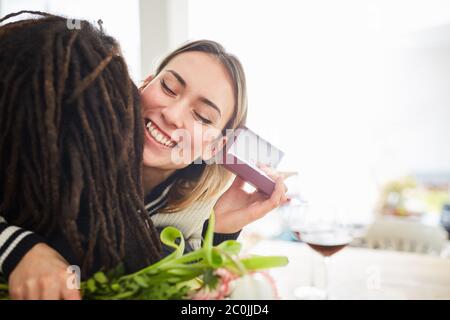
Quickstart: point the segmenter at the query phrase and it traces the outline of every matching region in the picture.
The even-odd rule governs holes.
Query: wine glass
[[[351,230],[344,224],[342,219],[336,206],[321,202],[312,203],[293,199],[291,201],[287,219],[289,227],[295,236],[296,240],[306,243],[312,249],[322,257],[324,270],[324,288],[320,289],[313,284],[310,286],[296,288],[294,294],[299,299],[330,299],[328,284],[329,284],[329,274],[331,256],[338,252],[353,241]]]

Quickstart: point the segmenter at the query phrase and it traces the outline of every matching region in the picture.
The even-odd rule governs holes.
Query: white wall
[[[378,124],[378,128],[389,141],[385,141],[392,153],[392,167],[396,167],[398,171],[402,170],[413,170],[419,172],[450,172],[450,30],[450,26],[427,29],[416,35],[410,35],[403,40],[410,45],[399,48],[393,48],[388,60],[385,84],[386,100],[386,116],[382,124]],[[430,39],[440,36],[444,32],[447,40],[439,43],[430,43]]]
[[[121,45],[123,53],[128,64],[132,78],[136,81],[141,80],[140,41],[139,0],[118,1],[98,0],[80,0],[74,1],[46,0],[2,0],[1,16],[22,10],[31,10],[44,11],[74,18],[80,18],[96,23],[100,18],[103,22],[103,27],[107,33],[111,35],[117,39]]]
[[[159,61],[172,50],[187,40],[188,26],[187,0],[140,0],[140,18],[141,24],[140,29],[141,53],[141,71],[142,79],[154,72]]]

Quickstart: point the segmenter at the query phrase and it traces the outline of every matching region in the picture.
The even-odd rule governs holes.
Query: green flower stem
[[[247,270],[252,270],[252,271],[271,268],[280,267],[284,266],[288,264],[288,260],[287,257],[283,256],[254,256],[252,257],[244,258],[239,261],[244,265]]]
[[[224,267],[228,267],[232,269],[240,276],[241,276],[247,273],[247,270],[244,265],[238,260],[240,259],[234,259],[231,255],[226,252],[222,250],[220,250],[223,255],[227,257],[228,260],[225,262]]]
[[[199,249],[186,254],[179,258],[173,260],[164,264],[164,267],[171,266],[169,265],[177,264],[188,263],[192,261],[195,261],[206,258],[205,257],[205,251],[202,247],[202,249]]]

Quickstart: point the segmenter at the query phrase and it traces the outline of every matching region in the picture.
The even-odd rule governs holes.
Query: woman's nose
[[[167,123],[169,125],[173,126],[177,128],[182,128],[183,126],[183,120],[185,117],[184,113],[187,108],[181,102],[174,103],[169,106],[164,107],[161,112],[162,116]]]

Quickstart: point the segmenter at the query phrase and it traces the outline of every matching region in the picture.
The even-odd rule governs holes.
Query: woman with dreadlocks
[[[160,259],[160,245],[158,234],[151,220],[145,212],[141,179],[144,130],[141,115],[138,90],[132,82],[116,41],[85,21],[81,21],[79,29],[68,29],[66,18],[39,13],[42,17],[3,24],[0,28],[0,214],[0,234],[10,241],[0,246],[0,267],[3,274],[10,275],[21,256],[7,254],[14,249],[23,252],[26,256],[37,255],[42,266],[23,265],[18,275],[9,277],[12,298],[38,299],[79,298],[79,293],[66,287],[66,267],[70,264],[80,265],[83,279],[99,269],[110,269],[123,262],[128,271],[137,270]],[[1,19],[2,23],[20,12]]]

